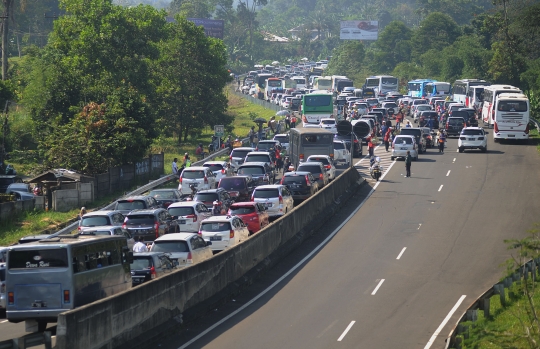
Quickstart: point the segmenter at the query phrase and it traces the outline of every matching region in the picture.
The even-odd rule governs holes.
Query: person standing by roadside
[[[384,135],[384,138],[383,138],[385,146],[386,152],[388,152],[389,151],[390,139],[392,135],[392,128],[390,127],[388,127]]]
[[[372,134],[370,135],[369,135],[367,139],[366,138],[368,144],[369,156],[372,157],[374,156],[374,147],[373,138],[373,134]]]
[[[78,215],[78,220],[81,220],[83,216],[87,213],[87,211],[85,207],[82,207],[79,214]]]
[[[291,123],[290,128],[295,128],[297,120],[296,116],[293,113],[293,116],[291,118]]]
[[[407,151],[407,155],[405,159],[406,175],[406,177],[411,177],[411,168],[412,158],[410,154],[410,151]]]
[[[255,136],[255,131],[254,126],[252,126],[248,134],[249,139],[252,148],[255,148],[255,144],[254,140]]]
[[[176,158],[174,158],[172,164],[172,174],[174,175],[178,175],[178,167],[177,163],[178,159]]]

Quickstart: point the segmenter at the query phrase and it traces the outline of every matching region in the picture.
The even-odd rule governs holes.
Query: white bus
[[[302,76],[293,76],[291,79],[295,81],[297,86],[296,88],[299,89],[303,89],[307,88],[306,78]]]
[[[324,76],[326,77],[320,77],[316,79],[314,84],[313,86],[315,90],[324,91],[330,91],[332,88],[332,78],[330,77]]]
[[[482,110],[482,118],[484,125],[488,125],[489,128],[492,128],[494,124],[494,109],[497,96],[503,93],[517,93],[521,94],[522,92],[519,88],[509,85],[492,85],[484,88],[484,100]]]
[[[389,92],[398,92],[398,80],[396,77],[385,75],[378,76],[371,76],[367,78],[362,88],[372,88],[377,96],[385,96]]]
[[[439,96],[444,97],[450,94],[451,86],[451,84],[447,82],[432,82],[426,84],[425,89],[426,97],[434,97]]]
[[[493,135],[494,141],[501,139],[512,139],[527,140],[529,137],[529,128],[530,106],[529,101],[526,95],[519,93],[500,93],[496,99],[495,105],[494,130]]]
[[[481,113],[482,107],[484,92],[486,86],[471,86],[467,95],[467,98],[469,105],[470,108],[474,108],[477,112],[477,113]]]
[[[45,330],[48,322],[57,322],[58,315],[64,312],[121,292],[132,287],[130,264],[133,260],[133,255],[127,246],[127,242],[125,236],[87,236],[86,235],[63,235],[30,243],[12,246],[8,250],[6,273],[6,290],[7,298],[6,317],[8,321],[16,323],[26,321],[26,331],[35,332]]]
[[[469,95],[472,86],[487,86],[491,85],[487,81],[479,79],[462,79],[455,81],[452,90],[453,95],[452,100],[463,104],[467,107],[473,107],[470,100]]]

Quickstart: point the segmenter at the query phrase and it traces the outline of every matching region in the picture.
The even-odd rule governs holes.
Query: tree
[[[365,53],[364,45],[360,42],[356,41],[347,41],[339,46],[335,51],[328,65],[327,72],[324,74],[331,75],[344,75],[354,79],[354,77],[361,69],[363,65]]]
[[[454,20],[448,15],[436,12],[430,14],[421,22],[420,27],[416,29],[411,39],[412,45],[412,57],[418,57],[425,52],[431,49],[441,51],[446,47],[452,44],[461,34],[461,30]]]
[[[412,30],[405,26],[404,22],[398,21],[394,21],[389,24],[380,32],[378,40],[373,45],[373,58],[372,69],[377,72],[386,73],[392,71],[399,62],[410,60],[411,50],[411,42]]]

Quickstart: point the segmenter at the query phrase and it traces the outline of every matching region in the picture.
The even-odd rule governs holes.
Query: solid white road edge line
[[[440,193],[441,189],[442,191],[443,185],[441,185],[438,190]]]
[[[378,284],[374,290],[371,294],[371,295],[375,295],[378,290],[382,284],[385,280],[386,279],[381,279]]]
[[[355,323],[355,321],[351,321],[351,322],[348,326],[344,331],[341,336],[336,340],[338,341],[342,341],[342,340]]]
[[[213,325],[177,349],[184,349],[198,340],[231,318],[245,309],[266,294],[291,274],[302,265],[330,241],[339,231],[360,209],[371,196],[380,182],[377,182],[364,199],[354,211],[321,243],[312,251],[286,273],[271,285],[256,296],[238,309]],[[389,167],[387,171],[381,177],[381,181],[389,171],[395,162],[395,160]]]
[[[2,320],[4,321],[0,321],[0,325],[2,323],[5,323],[9,321],[7,320]]]
[[[402,256],[404,253],[406,249],[406,247],[404,247],[399,254],[396,259],[399,260]]]
[[[424,348],[425,349],[429,349],[437,337],[451,317],[466,297],[466,295],[462,295],[455,305],[454,306],[450,311],[443,321],[432,336]]]
[[[449,170],[446,175],[446,176],[450,176],[449,175],[451,171],[452,170]]]

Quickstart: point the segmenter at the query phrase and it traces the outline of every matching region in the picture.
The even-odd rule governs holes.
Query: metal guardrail
[[[259,105],[268,109],[271,109],[276,111],[287,110],[278,105],[268,102],[267,101],[258,99],[246,94],[244,94],[240,92],[235,90],[235,88],[231,88],[232,93],[233,93],[238,96],[248,100],[250,102]]]
[[[468,338],[468,332],[469,326],[462,324],[467,321],[476,322],[478,310],[484,311],[484,318],[490,318],[490,298],[499,294],[501,304],[506,305],[506,294],[505,290],[511,287],[516,282],[520,282],[521,278],[527,280],[529,276],[536,281],[540,272],[540,257],[529,261],[514,271],[514,273],[507,277],[502,281],[494,285],[486,291],[471,304],[459,319],[454,327],[445,341],[445,349],[461,349],[462,339],[459,335],[463,334],[463,338]]]
[[[42,333],[35,333],[23,336],[18,338],[7,340],[0,342],[0,349],[24,349],[32,347],[39,345],[45,345],[45,349],[52,349],[51,336],[51,331],[46,331]]]

